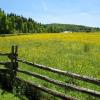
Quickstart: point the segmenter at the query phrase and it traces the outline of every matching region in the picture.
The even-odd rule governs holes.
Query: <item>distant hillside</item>
[[[100,28],[92,27],[84,26],[80,25],[66,24],[48,24],[46,25],[49,33],[49,29],[50,31],[51,32],[62,32],[66,31],[77,32],[95,32],[100,31]]]
[[[35,21],[31,18],[26,18],[22,16],[19,16],[13,13],[7,14],[1,9],[0,10],[0,34],[7,34],[22,33],[57,33],[66,31],[79,32],[95,32],[100,31],[100,28],[89,27],[80,25],[63,24],[42,24]]]

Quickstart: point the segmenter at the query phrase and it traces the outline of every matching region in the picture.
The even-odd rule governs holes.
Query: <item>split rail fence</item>
[[[63,93],[58,92],[56,91],[43,86],[38,85],[22,79],[18,77],[17,78],[17,73],[22,73],[27,75],[32,76],[34,77],[48,82],[63,88],[68,88],[72,90],[80,92],[100,98],[100,91],[96,91],[89,89],[74,85],[75,84],[71,84],[67,83],[57,80],[54,79],[40,74],[38,74],[34,72],[26,71],[19,68],[18,64],[19,62],[25,64],[29,65],[30,67],[34,67],[40,69],[53,73],[54,73],[65,76],[69,77],[83,81],[100,86],[100,79],[88,77],[89,76],[84,76],[73,73],[66,71],[64,71],[50,67],[49,67],[42,65],[34,63],[24,60],[20,59],[18,56],[18,46],[12,46],[11,51],[11,53],[0,53],[0,56],[6,56],[11,60],[8,62],[0,62],[0,65],[3,65],[7,68],[5,69],[0,69],[0,73],[1,71],[4,72],[9,72],[10,78],[9,82],[9,86],[8,86],[11,90],[13,87],[13,85],[15,81],[22,81],[30,85],[31,86],[36,88],[47,93],[55,96],[64,100],[76,100],[76,98],[67,96]]]

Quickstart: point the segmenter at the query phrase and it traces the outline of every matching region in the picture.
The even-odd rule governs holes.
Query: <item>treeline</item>
[[[62,32],[67,32],[65,31],[72,32],[96,32],[100,31],[100,28],[95,28],[97,27],[93,28],[95,27],[91,27],[79,25],[65,24],[47,24],[46,26],[48,30],[49,28],[48,32],[59,32],[57,33]]]
[[[0,9],[0,33],[3,34],[19,33],[37,33],[46,32],[45,27],[45,25],[43,25],[40,23],[35,22],[32,18],[28,18],[28,19],[22,16],[18,16],[18,15],[12,13],[8,14],[7,14],[3,11]]]
[[[94,31],[92,32],[100,31],[100,28],[96,28],[83,26],[78,25],[62,24],[44,24],[46,25],[39,23],[38,23],[31,18],[26,18],[22,16],[19,16],[13,13],[7,14],[1,9],[0,10],[0,34],[7,34],[22,33],[57,33],[66,31],[79,32],[89,32]]]

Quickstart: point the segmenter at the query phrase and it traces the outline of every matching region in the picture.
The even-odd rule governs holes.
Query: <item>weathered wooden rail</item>
[[[38,74],[34,72],[27,71],[19,69],[18,66],[18,62],[29,65],[32,67],[38,68],[44,70],[54,73],[61,75],[70,77],[76,79],[83,81],[100,86],[100,79],[90,77],[86,76],[82,76],[78,74],[65,71],[64,71],[50,67],[49,67],[42,65],[34,63],[18,58],[18,47],[16,46],[12,46],[11,53],[0,53],[0,56],[8,56],[11,61],[9,62],[0,62],[0,65],[5,65],[6,68],[8,68],[6,69],[10,71],[10,88],[13,88],[13,85],[15,81],[22,81],[30,85],[31,86],[36,87],[36,88],[45,92],[49,94],[51,94],[58,97],[63,99],[66,100],[76,100],[76,98],[70,97],[65,95],[65,94],[57,92],[58,91],[54,91],[48,88],[38,85],[37,85],[33,83],[28,82],[30,81],[23,80],[19,78],[15,75],[17,75],[17,73],[22,73],[27,75],[32,76],[39,79],[46,81],[58,86],[62,87],[63,89],[68,88],[72,90],[84,93],[90,95],[100,98],[100,91],[96,91],[89,89],[81,87],[71,84],[67,83],[57,80],[53,79],[43,75]]]
[[[72,73],[67,71],[63,71],[58,69],[54,69],[53,67],[49,67],[42,65],[30,62],[24,60],[18,59],[17,60],[17,61],[27,64],[31,66],[45,70],[50,71],[54,73],[58,73],[58,74],[71,77],[77,79],[91,83],[95,84],[100,86],[100,79],[98,79],[86,76],[82,76],[78,74]]]

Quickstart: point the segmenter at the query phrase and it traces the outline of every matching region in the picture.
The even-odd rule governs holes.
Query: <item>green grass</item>
[[[20,99],[12,94],[5,91],[1,89],[0,90],[0,100],[20,100]]]
[[[73,72],[82,75],[87,75],[91,77],[100,78],[100,45],[94,44],[96,43],[91,43],[92,41],[88,39],[89,37],[89,35],[85,34],[83,37],[85,36],[88,42],[83,42],[72,40],[71,41],[66,39],[64,41],[56,37],[52,39],[50,36],[48,39],[31,39],[27,40],[22,38],[25,36],[19,36],[19,41],[17,36],[17,39],[16,36],[8,37],[9,38],[1,37],[4,38],[0,40],[0,52],[9,52],[12,45],[18,45],[19,47],[19,57],[23,59],[25,59],[29,61],[41,64],[48,66],[51,66],[55,68],[61,69],[61,70]],[[38,69],[20,63],[19,65],[22,69],[31,71],[32,72],[36,72],[45,75],[49,76],[49,77],[63,81],[65,81],[69,83],[73,83],[80,86],[85,87],[96,90],[100,91],[100,87],[95,85],[90,84],[85,82],[82,82],[71,78],[60,76],[62,75],[55,74]],[[37,84],[41,84],[42,85],[50,88],[54,90],[60,91],[65,93],[65,90],[62,89],[57,86],[55,86],[50,83],[34,78],[22,74],[18,74],[18,76],[25,79],[25,80],[29,80]],[[75,97],[79,99],[80,100],[100,100],[99,98],[95,98],[91,96],[84,94],[78,92],[72,91],[68,89],[66,93],[67,95]],[[78,34],[76,36],[74,34],[73,37],[79,39]],[[95,36],[99,36],[98,38],[100,38],[100,37],[99,33],[94,35]],[[6,62],[6,59],[0,58],[0,60],[5,60]],[[80,37],[83,34],[79,34]],[[40,36],[42,37],[43,35],[41,34]],[[50,97],[47,98],[51,98],[51,95]],[[52,100],[54,99],[49,99]],[[67,35],[66,33],[65,35]],[[91,37],[91,34],[90,35]]]

